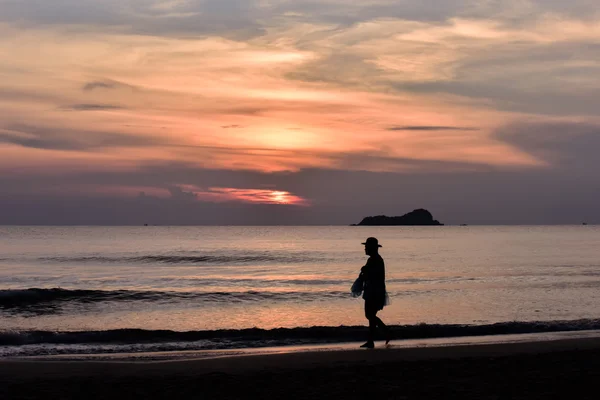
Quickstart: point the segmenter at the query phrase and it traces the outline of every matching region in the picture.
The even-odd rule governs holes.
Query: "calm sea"
[[[350,286],[367,259],[360,243],[368,236],[377,236],[384,247],[380,251],[386,262],[387,286],[392,304],[379,314],[387,324],[412,326],[414,331],[422,322],[430,325],[427,332],[459,325],[525,331],[540,329],[539,320],[550,330],[594,326],[600,315],[600,226],[511,227],[468,227],[0,227],[0,355],[128,351],[239,347],[353,338],[360,333],[351,326],[365,325],[361,300],[350,297]]]

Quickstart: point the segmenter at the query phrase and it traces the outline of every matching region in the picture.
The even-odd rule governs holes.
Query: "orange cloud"
[[[266,171],[295,171],[308,168],[334,168],[404,172],[402,165],[393,159],[420,162],[461,163],[498,168],[526,168],[546,166],[544,161],[494,137],[493,132],[500,126],[520,118],[534,119],[540,117],[524,111],[506,111],[520,106],[500,81],[482,96],[479,88],[506,78],[518,98],[518,89],[527,93],[551,86],[556,94],[586,93],[596,88],[597,76],[580,74],[566,78],[563,68],[592,69],[595,59],[572,59],[549,63],[542,53],[539,60],[520,57],[535,50],[541,51],[554,43],[595,40],[599,32],[596,24],[544,15],[521,30],[500,21],[452,18],[442,22],[409,21],[396,18],[374,18],[344,27],[320,23],[274,23],[259,36],[236,40],[210,35],[198,37],[128,34],[114,30],[80,26],[76,35],[61,26],[25,29],[9,24],[0,24],[0,54],[11,55],[0,59],[0,109],[0,172],[64,173],[76,169],[128,169],[161,163],[180,162],[203,168]],[[362,163],[339,162],[360,153],[383,155]],[[419,130],[418,126],[470,127],[474,129]],[[243,198],[244,193],[220,191],[210,195]],[[180,1],[170,1],[158,7],[178,9]],[[269,194],[253,193],[249,198],[269,199]],[[410,130],[388,129],[395,126],[418,127]],[[485,67],[490,60],[502,65]]]

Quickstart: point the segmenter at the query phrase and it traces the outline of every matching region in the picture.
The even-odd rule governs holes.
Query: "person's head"
[[[365,247],[365,252],[367,255],[371,255],[378,254],[379,247],[383,247],[378,243],[378,239],[377,239],[373,237],[369,237],[364,243],[362,243]]]

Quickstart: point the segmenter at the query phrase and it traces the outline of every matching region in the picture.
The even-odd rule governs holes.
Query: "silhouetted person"
[[[382,310],[387,303],[387,295],[385,281],[385,271],[384,260],[379,254],[379,248],[382,247],[374,237],[369,237],[363,245],[365,245],[365,252],[369,257],[366,264],[361,270],[361,276],[364,282],[363,297],[365,301],[365,315],[369,322],[369,330],[368,341],[360,347],[370,348],[374,348],[374,339],[377,327],[379,327],[384,330],[386,340],[386,344],[388,344],[390,337],[389,329],[377,315],[378,311]]]

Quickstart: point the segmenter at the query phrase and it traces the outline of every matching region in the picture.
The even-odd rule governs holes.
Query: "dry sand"
[[[232,399],[236,398],[307,399],[369,399],[372,395],[384,399],[562,399],[570,397],[580,399],[600,399],[600,338],[589,338],[538,342],[416,348],[308,352],[230,357],[212,359],[145,362],[0,361],[0,399],[118,399],[122,398],[157,399]]]

